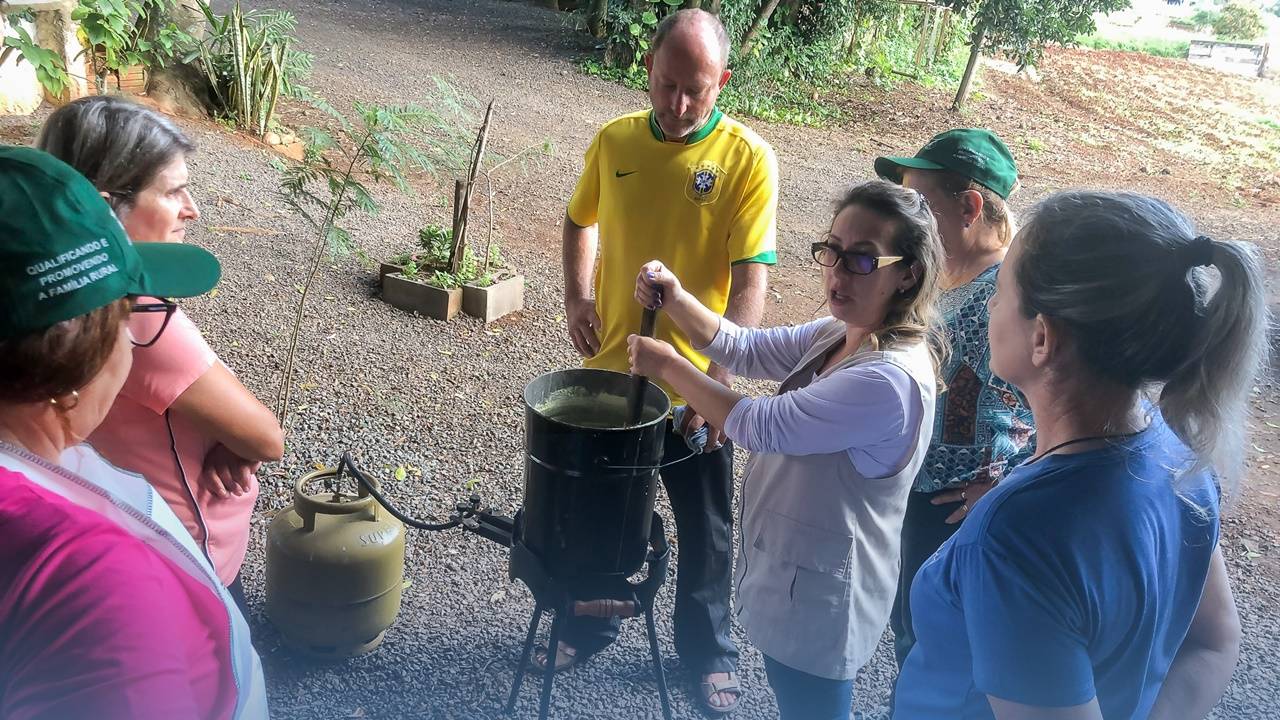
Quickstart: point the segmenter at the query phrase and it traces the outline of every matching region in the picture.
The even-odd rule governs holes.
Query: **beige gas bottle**
[[[295,485],[294,504],[281,511],[273,520],[267,534],[266,613],[288,644],[313,656],[339,658],[361,655],[377,648],[399,611],[404,577],[405,526],[377,503],[362,484],[355,495],[336,491],[311,494],[307,492],[322,481],[343,479],[336,467],[308,473]]]

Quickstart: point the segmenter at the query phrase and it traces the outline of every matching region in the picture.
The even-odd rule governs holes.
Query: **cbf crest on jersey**
[[[718,198],[724,179],[724,172],[722,168],[712,161],[702,161],[690,166],[690,172],[686,187],[686,196],[695,203],[704,205],[715,202]]]

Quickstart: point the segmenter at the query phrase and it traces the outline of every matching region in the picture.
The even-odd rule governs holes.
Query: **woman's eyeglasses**
[[[878,269],[904,260],[905,256],[876,256],[854,251],[845,251],[827,242],[814,242],[811,247],[813,258],[819,264],[825,267],[834,267],[838,264],[842,263],[845,270],[855,275],[869,275]]]
[[[158,341],[178,307],[176,303],[161,299],[158,303],[134,303],[130,312],[135,313],[164,313],[164,316],[154,333],[148,332],[145,338],[131,336],[131,341],[134,346],[143,348],[152,346]]]

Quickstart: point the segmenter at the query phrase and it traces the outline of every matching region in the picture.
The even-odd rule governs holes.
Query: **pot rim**
[[[665,421],[670,414],[672,406],[669,395],[656,383],[650,382],[649,389],[658,392],[665,401],[665,410],[652,419],[633,425],[611,428],[590,427],[566,422],[549,417],[538,410],[534,403],[530,402],[529,391],[532,386],[542,379],[555,375],[572,372],[595,374],[607,374],[630,380],[633,376],[627,373],[600,368],[568,368],[547,372],[539,375],[527,382],[522,392],[522,399],[527,410],[532,412],[544,421],[553,425],[593,432],[606,433],[632,432],[637,430],[646,429]]]

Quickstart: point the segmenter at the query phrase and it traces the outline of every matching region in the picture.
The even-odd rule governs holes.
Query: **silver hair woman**
[[[896,718],[986,717],[1009,718],[1205,717],[1228,684],[1240,648],[1239,622],[1219,545],[1219,505],[1239,488],[1249,388],[1264,361],[1266,317],[1261,269],[1253,246],[1200,236],[1187,218],[1161,200],[1128,193],[1070,192],[1052,196],[1039,206],[1007,255],[990,308],[991,369],[1025,393],[1037,425],[1036,454],[979,502],[953,539],[918,572],[911,590],[917,640],[898,682]]]
[[[250,518],[259,489],[255,474],[260,463],[279,459],[283,451],[282,431],[275,417],[223,364],[182,310],[162,299],[144,299],[141,305],[148,311],[134,314],[129,327],[137,341],[130,376],[107,417],[88,441],[114,465],[145,476],[188,528],[242,607],[244,603],[238,574],[247,548]],[[188,223],[200,217],[188,187],[187,159],[196,146],[167,118],[137,103],[117,97],[99,96],[80,99],[58,109],[48,119],[38,141],[39,147],[67,163],[89,179],[114,210],[126,232],[135,243],[183,241]]]
[[[179,175],[184,186],[187,174],[186,159],[197,150],[195,144],[168,118],[135,102],[114,96],[94,96],[80,99],[63,106],[53,113],[42,128],[36,146],[73,166],[102,192],[118,215],[123,215],[136,204],[140,194],[167,172]],[[160,237],[134,238],[143,241],[165,239]]]

